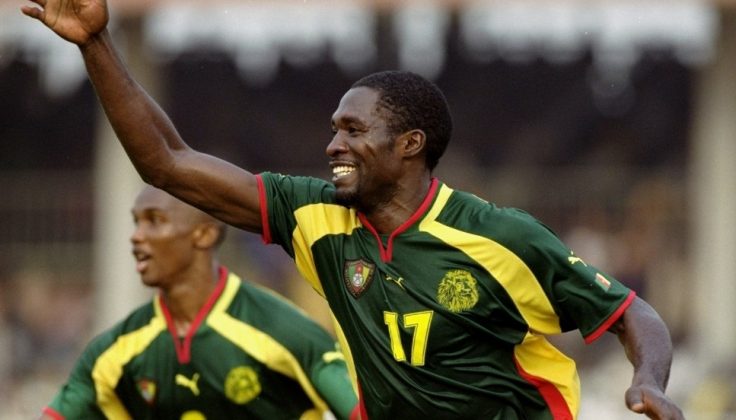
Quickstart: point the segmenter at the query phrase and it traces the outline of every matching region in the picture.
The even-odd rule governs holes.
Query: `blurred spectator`
[[[724,420],[736,418],[736,383],[733,381],[736,376],[736,362],[726,366],[721,366],[711,370],[707,376],[695,386],[693,391],[690,396],[685,407],[690,413],[697,413],[699,420]]]
[[[0,287],[0,404],[2,411],[0,418],[17,419],[35,417],[44,403],[51,398],[56,389],[51,385],[63,381],[82,344],[90,335],[91,316],[90,291],[84,282],[67,279],[64,272],[54,273],[42,268],[24,267],[12,273]]]
[[[43,269],[26,268],[19,271],[13,276],[11,289],[12,299],[10,326],[14,334],[12,357],[13,361],[11,375],[21,377],[40,368],[51,370],[64,369],[77,353],[80,339],[80,332],[89,330],[89,295],[79,283],[68,281]]]

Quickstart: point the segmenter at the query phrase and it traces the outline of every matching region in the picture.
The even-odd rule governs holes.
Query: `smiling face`
[[[136,199],[132,212],[135,226],[131,239],[137,269],[144,284],[153,287],[165,287],[174,283],[178,276],[185,272],[197,261],[195,254],[200,248],[197,239],[203,226],[205,214],[161,190],[146,186]]]
[[[396,136],[391,133],[386,122],[388,111],[378,107],[379,92],[366,87],[357,87],[349,90],[342,98],[332,118],[333,139],[328,145],[326,150],[333,173],[332,180],[336,188],[336,197],[339,203],[366,211],[391,199],[396,189],[397,182],[402,174],[402,158],[396,147]]]

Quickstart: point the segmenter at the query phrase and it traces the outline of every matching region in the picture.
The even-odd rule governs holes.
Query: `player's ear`
[[[410,156],[414,156],[423,152],[426,144],[426,135],[424,131],[419,129],[415,129],[406,132],[400,135],[399,141],[403,149],[404,155],[408,157]]]
[[[194,230],[193,235],[195,247],[202,249],[208,249],[214,247],[218,241],[222,230],[214,223],[206,222],[198,225],[196,229]]]

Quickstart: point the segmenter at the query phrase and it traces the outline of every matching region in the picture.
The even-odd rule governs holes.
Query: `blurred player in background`
[[[66,383],[44,411],[44,419],[110,418],[115,419],[203,419],[250,418],[271,419],[322,418],[328,411],[340,419],[346,419],[357,406],[357,398],[352,387],[344,359],[331,336],[295,306],[268,289],[243,281],[218,262],[217,249],[224,237],[225,225],[203,212],[158,189],[148,186],[137,196],[132,212],[136,227],[131,239],[137,269],[145,286],[158,288],[160,292],[152,301],[136,309],[123,320],[97,337],[87,346]]]
[[[575,363],[550,344],[545,336],[577,329],[589,343],[608,331],[617,334],[634,368],[632,384],[624,396],[629,409],[657,419],[683,419],[680,409],[665,395],[673,350],[668,330],[657,313],[632,291],[572,253],[548,228],[520,210],[499,208],[472,195],[454,190],[431,175],[450,139],[452,123],[444,96],[431,82],[407,72],[382,72],[360,79],[345,93],[332,117],[333,137],[326,148],[333,174],[332,181],[267,173],[255,174],[190,148],[179,135],[169,118],[132,78],[116,53],[107,28],[108,11],[104,1],[35,0],[40,7],[24,7],[22,12],[43,22],[57,34],[79,46],[91,80],[115,132],[142,178],[229,224],[261,234],[266,242],[278,243],[294,260],[303,277],[326,299],[349,346],[342,346],[356,368],[362,418],[385,419],[467,418],[506,419],[575,419],[581,396]],[[302,141],[297,131],[292,141]]]

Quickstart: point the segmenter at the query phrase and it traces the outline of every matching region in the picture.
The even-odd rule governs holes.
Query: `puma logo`
[[[396,283],[400,288],[405,290],[405,288],[403,284],[401,283],[404,281],[403,277],[398,277],[400,278],[396,279],[389,275],[385,275],[385,280]]]
[[[569,261],[571,265],[575,265],[574,264],[579,262],[580,263],[587,267],[587,264],[580,258],[576,256],[572,255],[568,257],[568,261]]]
[[[194,395],[197,396],[200,394],[197,383],[200,376],[198,373],[194,373],[192,380],[181,374],[177,374],[175,377],[175,381],[176,385],[179,385],[187,388],[191,390]]]

